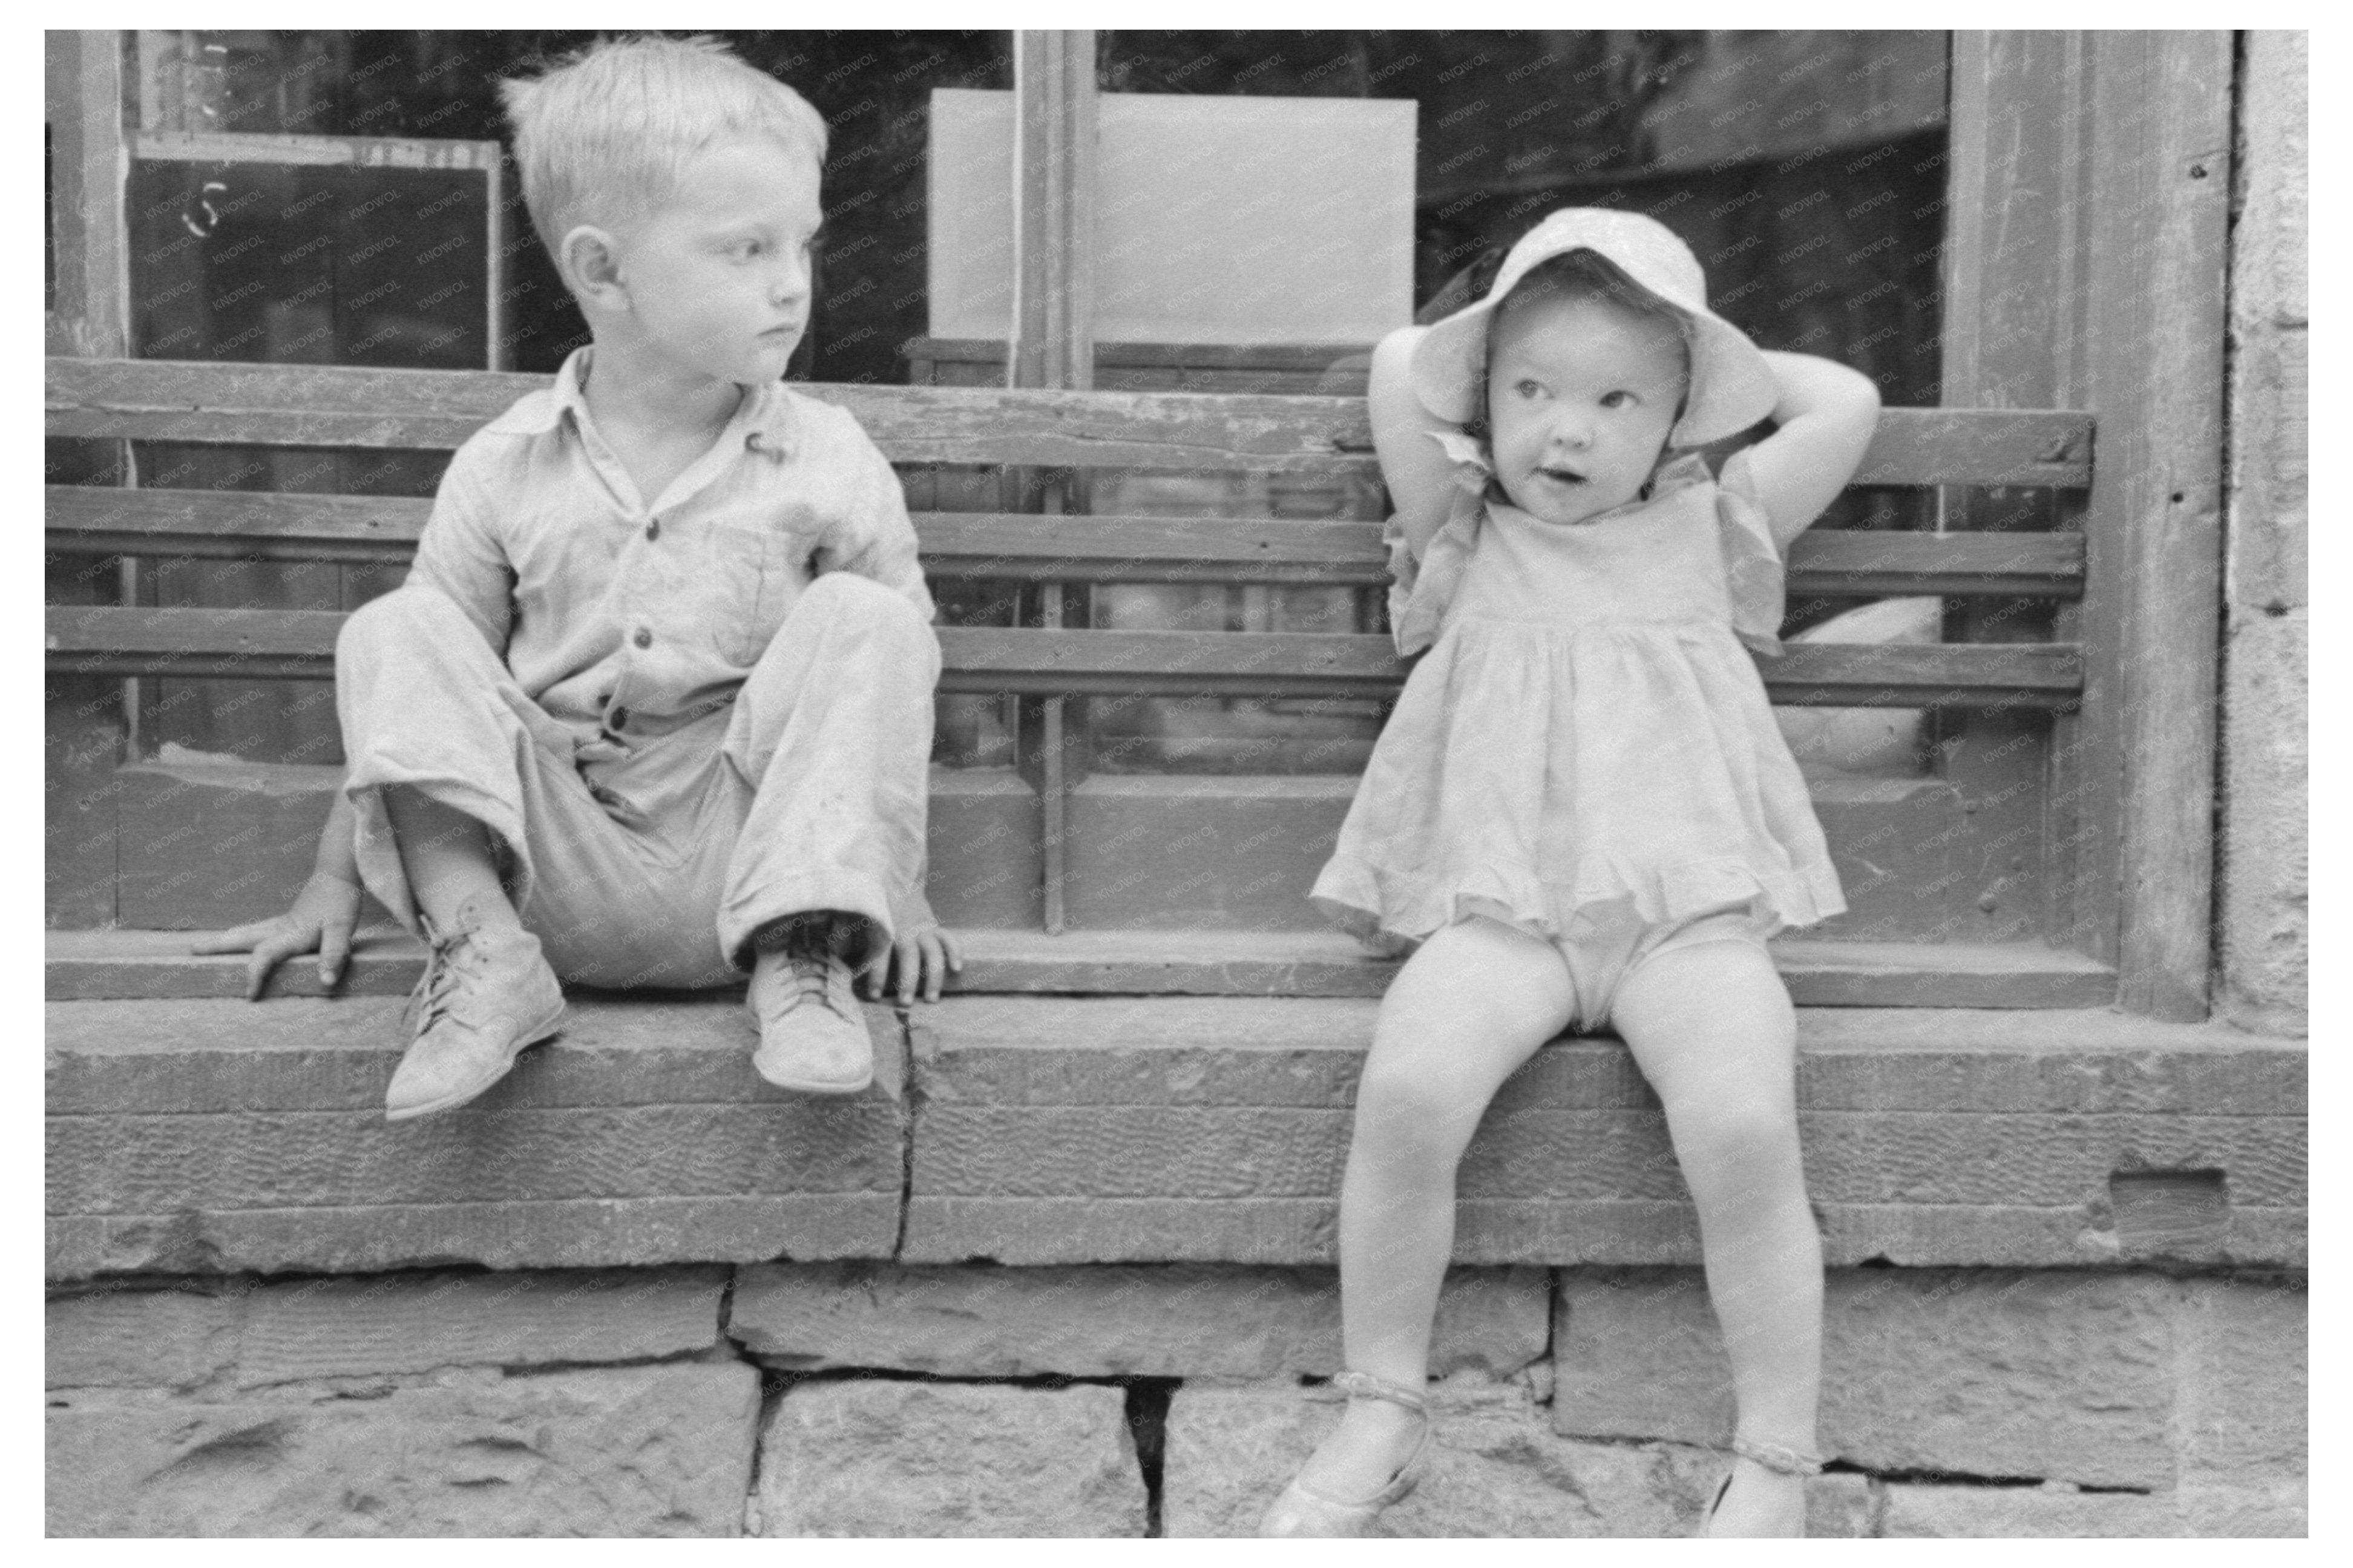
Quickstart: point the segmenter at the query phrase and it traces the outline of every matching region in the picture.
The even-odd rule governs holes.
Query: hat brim
[[[1744,431],[1769,416],[1779,400],[1779,385],[1761,352],[1739,329],[1712,312],[1694,311],[1666,300],[1659,301],[1681,321],[1691,359],[1691,387],[1682,416],[1670,433],[1669,445],[1678,447],[1700,447]],[[1416,346],[1409,365],[1409,379],[1423,406],[1440,418],[1460,426],[1478,416],[1483,404],[1488,338],[1498,297],[1492,295],[1431,325]]]

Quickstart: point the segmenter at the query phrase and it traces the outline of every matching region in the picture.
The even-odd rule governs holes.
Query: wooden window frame
[[[2052,722],[2043,763],[2044,930],[2050,941],[2114,968],[2120,1007],[2167,1020],[2201,1020],[2209,1008],[2221,565],[2221,441],[2232,36],[2212,31],[1963,31],[1953,34],[1943,338],[1947,405],[2091,409],[2098,418],[2093,487],[2056,520],[2085,533],[2085,594],[2060,611],[2055,635],[2086,647],[2084,701]],[[1008,345],[1009,385],[1084,387],[1093,364],[1085,311],[1067,304],[1091,297],[1092,267],[1082,215],[1092,176],[1095,33],[1066,30],[1016,33],[1016,176],[1020,205],[1015,336]],[[1060,930],[1063,803],[1075,773],[1057,699],[1046,702],[1055,720],[1035,748],[1044,815],[1049,931]],[[1985,491],[1948,500],[1946,527],[1974,527],[2012,502]]]
[[[2206,1016],[2211,961],[2217,673],[2221,586],[2223,362],[2232,37],[2209,32],[1966,32],[1954,35],[1945,283],[1946,401],[1980,407],[2062,407],[2094,413],[2099,453],[2089,494],[2058,506],[2085,536],[2084,598],[2060,611],[2055,637],[2084,646],[2082,706],[2053,722],[2042,769],[2049,937],[2115,972],[2115,1001],[2126,1012],[2180,1021]],[[1017,33],[1020,279],[1008,373],[1019,384],[1083,386],[1093,364],[1082,302],[1091,281],[1084,218],[1094,89],[1092,32]],[[56,184],[57,303],[47,318],[51,348],[81,356],[122,353],[129,299],[121,201],[127,171],[116,34],[50,34],[48,65],[53,102],[73,107],[50,123]],[[1049,898],[1060,892],[1071,739],[1053,697],[1036,700],[1031,762],[1040,787]],[[1947,526],[1974,527],[2003,500],[1984,492],[1948,499]],[[1040,624],[1059,624],[1067,600],[1059,586],[1036,600]],[[1050,508],[1079,498],[1039,486]]]

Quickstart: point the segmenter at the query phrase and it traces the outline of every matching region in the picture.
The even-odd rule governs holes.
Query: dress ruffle
[[[1451,874],[1416,873],[1359,861],[1334,861],[1309,896],[1326,917],[1372,948],[1391,954],[1408,952],[1430,934],[1472,915],[1483,915],[1551,940],[1628,923],[1667,924],[1728,910],[1746,914],[1767,931],[1813,924],[1846,910],[1833,873],[1822,865],[1768,879],[1739,857],[1686,862],[1659,870],[1645,870],[1604,855],[1580,861],[1574,882],[1557,885],[1491,861]]]

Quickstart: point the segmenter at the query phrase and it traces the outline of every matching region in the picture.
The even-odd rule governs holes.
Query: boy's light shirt
[[[897,476],[849,414],[771,383],[750,393],[712,447],[649,505],[595,427],[580,389],[590,349],[569,356],[550,388],[528,395],[459,448],[440,485],[410,579],[446,593],[467,611],[536,704],[590,741],[614,709],[623,739],[651,738],[727,704],[807,584],[820,572],[851,571],[904,595],[929,623],[934,612]]]

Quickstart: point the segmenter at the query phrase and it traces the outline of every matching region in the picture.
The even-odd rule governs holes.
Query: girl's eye
[[[760,247],[758,241],[747,239],[734,242],[726,248],[731,259],[748,260],[757,255]]]
[[[1605,408],[1613,409],[1630,405],[1634,400],[1633,395],[1621,389],[1606,393],[1601,400],[1601,405]]]
[[[1523,378],[1514,384],[1514,391],[1524,398],[1533,398],[1541,393],[1541,384],[1530,378]]]

